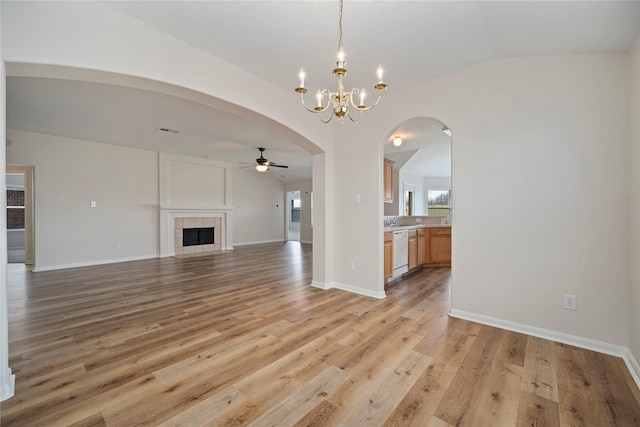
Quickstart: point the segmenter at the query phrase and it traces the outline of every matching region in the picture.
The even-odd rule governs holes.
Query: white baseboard
[[[333,288],[361,295],[378,299],[382,299],[386,297],[384,290],[380,292],[374,291],[336,282],[325,283],[314,281],[312,281],[311,286],[325,290],[331,289]]]
[[[640,389],[640,367],[628,348],[590,339],[555,331],[536,327],[492,317],[455,309],[451,309],[449,315],[453,317],[491,326],[520,333],[570,345],[622,358],[627,366],[634,380]]]
[[[125,262],[159,258],[160,257],[156,254],[152,255],[143,256],[135,257],[129,257],[105,260],[90,261],[86,262],[59,265],[47,266],[34,266],[32,270],[34,272],[39,272],[57,270],[73,268],[93,266]]]
[[[630,350],[627,348],[624,359],[626,365],[639,388],[640,388],[640,366],[638,362],[634,357]]]
[[[14,395],[15,391],[15,375],[11,375],[11,369],[7,367],[8,371],[8,384],[2,384],[0,387],[0,402],[6,400],[10,398]]]
[[[273,240],[256,241],[250,242],[244,242],[240,243],[234,242],[234,246],[242,246],[253,245],[271,243],[277,243],[286,242],[286,240],[284,239],[277,239]]]
[[[331,288],[331,287],[326,284],[327,283],[312,280],[311,286],[314,287],[324,290],[327,290]]]

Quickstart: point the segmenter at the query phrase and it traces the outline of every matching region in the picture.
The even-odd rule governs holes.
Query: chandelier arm
[[[304,108],[308,111],[314,113],[321,113],[327,110],[329,106],[329,103],[325,106],[320,110],[316,110],[315,108],[309,108],[305,102],[304,99],[304,93],[299,94],[301,98],[301,102]]]
[[[381,95],[378,95],[378,97],[375,103],[369,106],[358,106],[353,103],[353,96],[351,99],[351,105],[358,110],[362,112],[363,111],[367,111],[373,108],[377,105],[381,99]]]
[[[357,122],[361,119],[361,115],[356,119],[354,119],[350,113],[351,112],[347,112],[347,115],[352,122]]]
[[[325,124],[327,124],[331,121],[335,114],[332,110],[331,114],[327,120],[324,120],[321,114],[318,114],[318,116],[321,122]]]

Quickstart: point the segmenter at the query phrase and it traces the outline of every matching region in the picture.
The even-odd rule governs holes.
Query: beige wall
[[[475,314],[477,320],[495,319],[514,327],[529,328],[566,337],[578,337],[584,345],[611,345],[614,352],[629,345],[629,128],[629,60],[625,53],[496,59],[485,62],[401,91],[392,92],[356,127],[343,126],[335,131],[333,179],[337,183],[332,196],[336,220],[333,233],[334,280],[346,289],[356,285],[372,293],[382,289],[381,273],[365,268],[377,257],[380,266],[382,257],[382,171],[367,166],[382,163],[382,145],[399,124],[413,117],[431,117],[448,124],[455,136],[452,145],[452,191],[454,195],[452,309],[457,313]],[[578,295],[578,311],[569,311],[562,308],[562,294]],[[361,194],[362,204],[353,204],[353,194]],[[348,260],[354,260],[356,271],[348,271]],[[612,216],[610,205],[619,208]]]
[[[269,173],[260,173],[251,167],[247,169],[233,169],[234,231],[233,229],[234,245],[241,245],[281,241],[285,241],[285,213],[286,199],[285,184],[274,177]]]
[[[35,271],[105,262],[153,257],[158,256],[158,153],[15,130],[7,130],[12,143],[7,149],[8,163],[35,166]],[[90,206],[91,200],[96,202],[95,209]]]
[[[631,190],[630,194],[631,200],[631,244],[630,261],[631,269],[629,307],[630,316],[629,323],[629,348],[636,362],[636,372],[640,382],[640,324],[640,33],[635,41],[634,47],[630,55],[631,65],[630,73],[632,86],[630,91],[631,97],[630,108],[631,134]]]

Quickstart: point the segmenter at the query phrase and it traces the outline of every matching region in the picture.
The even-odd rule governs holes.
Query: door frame
[[[16,174],[20,173],[24,174],[25,202],[25,264],[31,265],[35,265],[35,193],[34,166],[6,164],[6,174]]]

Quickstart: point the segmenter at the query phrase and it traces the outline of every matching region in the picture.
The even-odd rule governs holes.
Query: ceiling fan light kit
[[[271,167],[284,168],[288,168],[288,165],[281,165],[274,162],[271,162],[266,159],[263,154],[266,149],[262,147],[257,148],[260,152],[260,157],[256,159],[254,164],[248,163],[254,167],[259,172],[265,172],[269,171]]]
[[[338,86],[335,93],[328,89],[318,90],[316,94],[317,105],[313,108],[308,107],[304,99],[304,95],[308,91],[305,85],[305,73],[302,66],[299,73],[300,85],[295,90],[300,96],[301,102],[305,109],[310,112],[318,114],[320,120],[324,123],[329,123],[335,115],[341,123],[344,123],[344,118],[347,117],[354,122],[358,121],[361,117],[363,111],[366,111],[376,106],[379,102],[381,98],[381,94],[379,94],[377,100],[372,104],[368,106],[365,103],[366,93],[365,89],[355,88],[349,91],[345,90],[343,83],[343,79],[347,73],[345,57],[342,44],[342,37],[343,31],[342,26],[343,4],[343,0],[340,0],[339,19],[339,39],[336,66],[333,71],[338,80]],[[383,68],[379,65],[377,72],[378,82],[374,85],[374,89],[379,93],[388,88],[387,84],[383,80]],[[349,110],[350,106],[360,112],[359,116],[354,117]],[[330,116],[325,120],[321,114],[330,109]],[[357,96],[359,99],[357,105],[354,100]],[[326,104],[324,100],[326,95]]]

